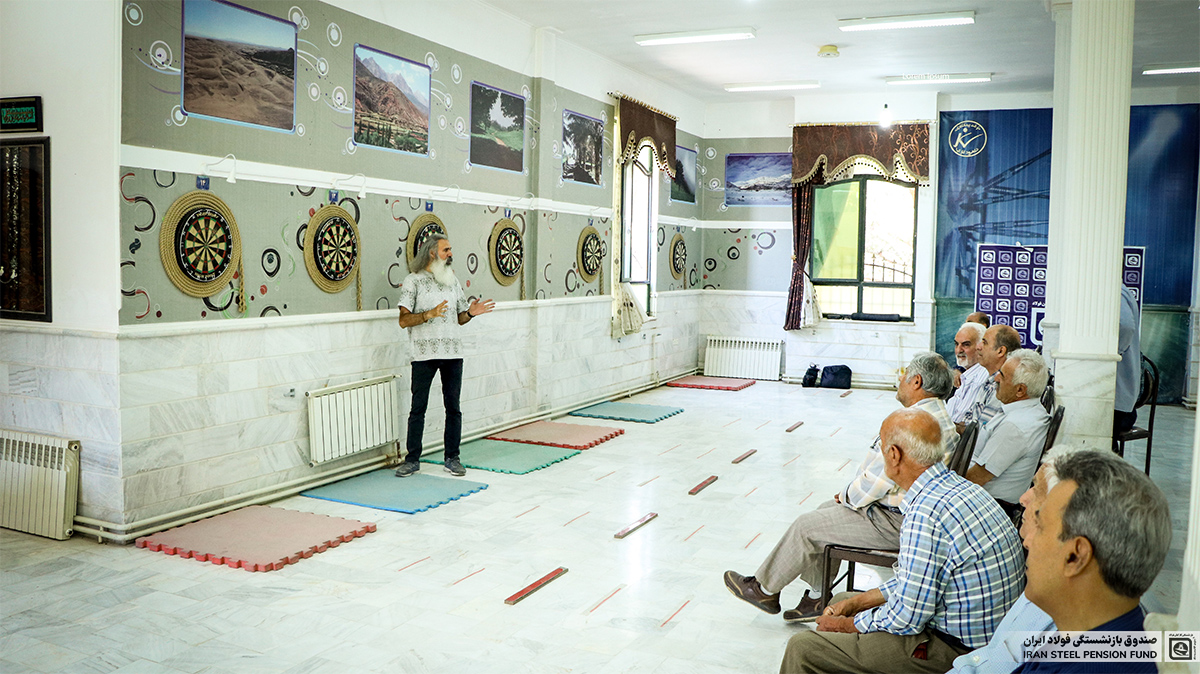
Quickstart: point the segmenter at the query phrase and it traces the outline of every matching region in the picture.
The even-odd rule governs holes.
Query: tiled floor
[[[470,470],[468,478],[489,483],[489,490],[412,517],[296,496],[273,505],[375,522],[379,531],[274,572],[254,573],[78,538],[62,543],[0,529],[0,671],[5,672],[514,672],[775,672],[787,638],[798,629],[737,601],[724,589],[720,574],[729,567],[750,574],[796,515],[830,497],[852,473],[886,414],[897,407],[890,392],[859,390],[842,399],[839,392],[762,382],[740,392],[662,388],[634,397],[630,402],[678,405],[687,411],[653,425],[578,418],[563,421],[623,426],[627,434],[525,477]],[[1172,556],[1152,595],[1172,612],[1178,597],[1194,413],[1165,407],[1157,421],[1154,475],[1171,499],[1178,532]],[[561,565],[570,571],[518,605],[505,605],[503,599]],[[652,511],[659,517],[622,541],[612,535]],[[686,492],[712,474],[720,479],[694,497]],[[795,601],[804,588],[799,583],[784,592],[785,605]],[[758,452],[737,466],[729,462],[750,448]],[[1130,448],[1130,461],[1141,463],[1141,450]],[[784,431],[800,419],[806,423],[790,434]]]

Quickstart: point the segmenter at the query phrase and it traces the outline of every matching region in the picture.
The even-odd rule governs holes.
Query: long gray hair
[[[428,237],[425,242],[420,245],[409,265],[409,269],[410,273],[417,273],[427,268],[432,261],[433,255],[437,248],[438,241],[447,240],[446,235],[436,232],[432,232]]]

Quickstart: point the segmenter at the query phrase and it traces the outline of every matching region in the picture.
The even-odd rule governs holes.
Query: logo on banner
[[[987,135],[983,126],[974,120],[966,120],[954,125],[949,134],[949,146],[956,155],[969,158],[978,155],[985,148],[987,141]]]

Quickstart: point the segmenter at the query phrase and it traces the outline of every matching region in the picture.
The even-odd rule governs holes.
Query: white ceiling
[[[994,72],[993,81],[985,84],[927,85],[888,88],[910,91],[933,90],[954,94],[1052,91],[1055,26],[1043,0],[658,0],[482,0],[487,4],[535,27],[552,27],[561,31],[560,38],[668,84],[703,102],[753,101],[792,97],[797,92],[727,93],[722,88],[725,83],[792,80],[820,80],[821,91],[861,93],[884,90],[884,77],[932,73]],[[1200,75],[1142,76],[1139,67],[1153,63],[1200,62],[1200,12],[1198,0],[1136,0],[1133,86],[1196,86]],[[977,23],[968,26],[848,33],[838,30],[837,19],[974,9]],[[756,39],[733,42],[647,47],[635,45],[632,36],[640,34],[748,26],[757,29]],[[836,44],[842,55],[834,60],[816,57],[819,46]]]

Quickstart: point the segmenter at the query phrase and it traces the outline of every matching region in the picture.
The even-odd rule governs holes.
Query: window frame
[[[620,281],[635,287],[645,286],[645,296],[640,298],[644,314],[648,317],[654,317],[654,296],[656,284],[656,239],[658,204],[658,168],[655,148],[649,141],[640,143],[636,152],[625,165],[621,173],[622,179],[621,193],[622,197],[621,211],[622,215],[622,253]],[[645,246],[646,280],[631,280],[632,257],[634,243],[632,233],[633,223],[631,206],[633,189],[632,180],[634,178],[645,181],[646,191],[646,235]]]
[[[858,252],[857,279],[818,279],[814,272],[817,226],[815,220],[810,228],[810,250],[808,258],[808,275],[816,293],[816,286],[857,287],[857,307],[860,318],[855,319],[853,314],[822,312],[822,318],[838,320],[845,319],[889,322],[874,318],[862,318],[864,288],[906,288],[910,290],[909,316],[900,315],[900,323],[911,323],[915,321],[917,247],[918,243],[919,184],[889,179],[883,175],[860,175],[814,187],[814,191],[820,189],[853,182],[860,184],[858,198]],[[907,283],[891,283],[865,280],[865,259],[867,212],[866,208],[868,185],[870,181],[889,183],[909,188],[913,193],[913,234],[911,267],[913,280]]]

